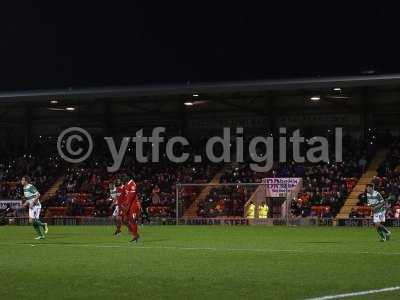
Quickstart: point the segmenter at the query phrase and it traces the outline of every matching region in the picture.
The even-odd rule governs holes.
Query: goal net
[[[290,211],[292,199],[296,198],[301,189],[301,178],[265,178],[259,183],[225,183],[209,184],[200,183],[188,184],[177,184],[176,189],[176,224],[229,224],[233,223],[248,224],[290,224],[291,215]]]

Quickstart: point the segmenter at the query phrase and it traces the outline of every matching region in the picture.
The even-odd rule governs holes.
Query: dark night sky
[[[150,1],[127,5],[117,5],[110,1],[108,5],[91,3],[87,4],[57,1],[24,1],[12,6],[2,4],[0,23],[0,52],[1,56],[0,90],[54,88],[114,85],[123,85],[194,82],[299,77],[360,74],[362,70],[375,69],[378,74],[400,72],[399,49],[398,45],[399,29],[398,7],[366,4],[352,5],[329,4],[323,0],[319,5],[311,4],[294,5],[287,3],[279,5],[257,4],[215,4],[202,1],[197,4],[171,4],[168,0],[161,3]]]

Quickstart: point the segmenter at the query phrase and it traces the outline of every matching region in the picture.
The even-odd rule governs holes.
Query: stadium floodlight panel
[[[319,101],[321,99],[320,96],[313,96],[309,98],[311,99],[309,100],[314,101]]]

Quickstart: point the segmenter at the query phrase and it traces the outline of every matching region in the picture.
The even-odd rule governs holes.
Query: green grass
[[[33,228],[21,226],[0,227],[0,299],[202,299],[298,299],[396,286],[400,286],[400,230],[393,230],[392,241],[380,244],[374,229],[348,228],[317,228],[192,226],[150,226],[142,228],[142,240],[136,245],[130,245],[127,233],[117,239],[112,235],[114,228],[105,226],[52,226],[46,240],[35,241]],[[396,291],[353,299],[399,299],[400,292]]]

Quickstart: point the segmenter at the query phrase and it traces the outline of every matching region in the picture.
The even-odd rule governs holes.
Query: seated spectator
[[[333,215],[329,207],[327,207],[325,211],[322,215],[321,217],[324,219],[328,219],[333,218]]]
[[[152,191],[152,203],[153,205],[157,205],[160,204],[160,187],[159,189],[158,185],[155,185]]]

